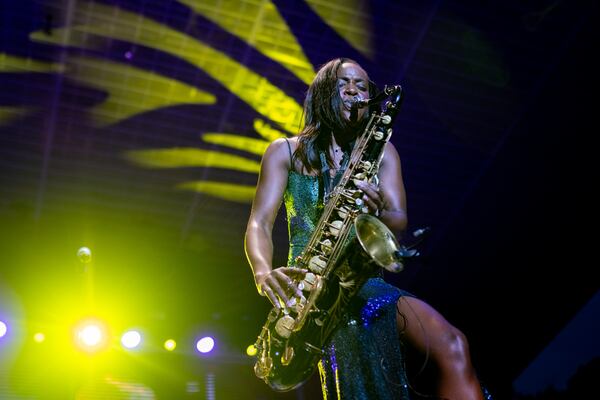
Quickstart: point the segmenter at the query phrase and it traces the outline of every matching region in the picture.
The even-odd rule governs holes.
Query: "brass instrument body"
[[[389,140],[392,132],[391,123],[398,111],[402,96],[401,87],[393,86],[386,95],[395,97],[387,102],[385,110],[372,115],[363,133],[357,140],[347,167],[340,180],[327,199],[323,212],[307,245],[295,261],[296,266],[310,271],[302,282],[296,282],[303,291],[303,296],[296,299],[296,305],[279,309],[274,307],[269,314],[255,345],[257,349],[257,360],[254,368],[255,374],[276,391],[287,391],[299,387],[313,374],[323,354],[322,349],[342,319],[347,304],[369,278],[381,268],[397,273],[403,269],[401,248],[390,230],[375,217],[368,215],[361,198],[362,194],[354,182],[361,181],[372,182],[376,180],[385,145]]]

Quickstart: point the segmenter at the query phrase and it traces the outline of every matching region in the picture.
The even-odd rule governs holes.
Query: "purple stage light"
[[[0,338],[1,338],[5,336],[8,330],[8,326],[7,325],[4,321],[0,321]]]
[[[197,341],[196,346],[197,350],[201,353],[205,354],[211,352],[214,348],[215,342],[213,338],[208,336],[204,337]]]

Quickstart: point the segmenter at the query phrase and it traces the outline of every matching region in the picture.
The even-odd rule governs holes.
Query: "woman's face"
[[[349,62],[345,62],[339,66],[337,77],[337,85],[340,97],[342,100],[342,113],[347,120],[350,120],[351,107],[353,103],[359,100],[365,100],[369,98],[369,79],[366,72],[357,64]],[[367,111],[367,107],[359,109],[358,110],[357,120],[360,121]]]

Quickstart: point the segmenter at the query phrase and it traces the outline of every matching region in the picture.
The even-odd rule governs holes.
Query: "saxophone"
[[[385,87],[380,94],[371,99],[358,101],[352,106],[361,108],[390,97],[382,111],[372,115],[361,136],[357,139],[347,167],[339,182],[329,195],[321,217],[305,249],[295,260],[295,265],[308,270],[302,281],[296,283],[302,291],[302,296],[293,299],[294,305],[283,308],[272,308],[254,346],[257,350],[254,370],[257,377],[263,380],[275,391],[287,391],[298,387],[308,380],[314,372],[323,353],[322,349],[341,320],[346,306],[354,294],[381,268],[397,273],[403,269],[403,259],[411,254],[399,245],[393,233],[378,219],[368,214],[362,199],[363,192],[356,185],[357,181],[376,182],[380,163],[382,159],[385,145],[390,140],[392,122],[397,114],[402,100],[402,87],[397,86]]]

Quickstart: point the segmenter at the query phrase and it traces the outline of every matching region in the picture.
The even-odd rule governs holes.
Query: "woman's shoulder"
[[[272,141],[269,145],[267,149],[267,153],[271,153],[275,152],[279,154],[283,154],[284,153],[288,155],[290,159],[291,159],[298,146],[298,139],[297,135],[292,137],[284,137],[278,138]]]
[[[395,159],[399,159],[399,154],[394,144],[390,141],[388,141],[385,146],[383,159],[384,161],[390,159],[390,158]]]
[[[272,148],[277,149],[282,148],[286,148],[289,146],[292,151],[294,151],[298,144],[298,139],[297,135],[292,137],[282,137],[275,139],[269,143],[269,144],[268,148]]]
[[[291,137],[281,137],[276,139],[271,142],[271,145],[282,146],[289,146],[293,154],[298,145],[299,140],[299,136],[293,136]]]
[[[287,169],[291,169],[291,163],[292,157],[297,147],[297,137],[282,137],[274,140],[269,144],[263,156],[263,160],[268,159],[277,159],[280,163],[285,165]]]

